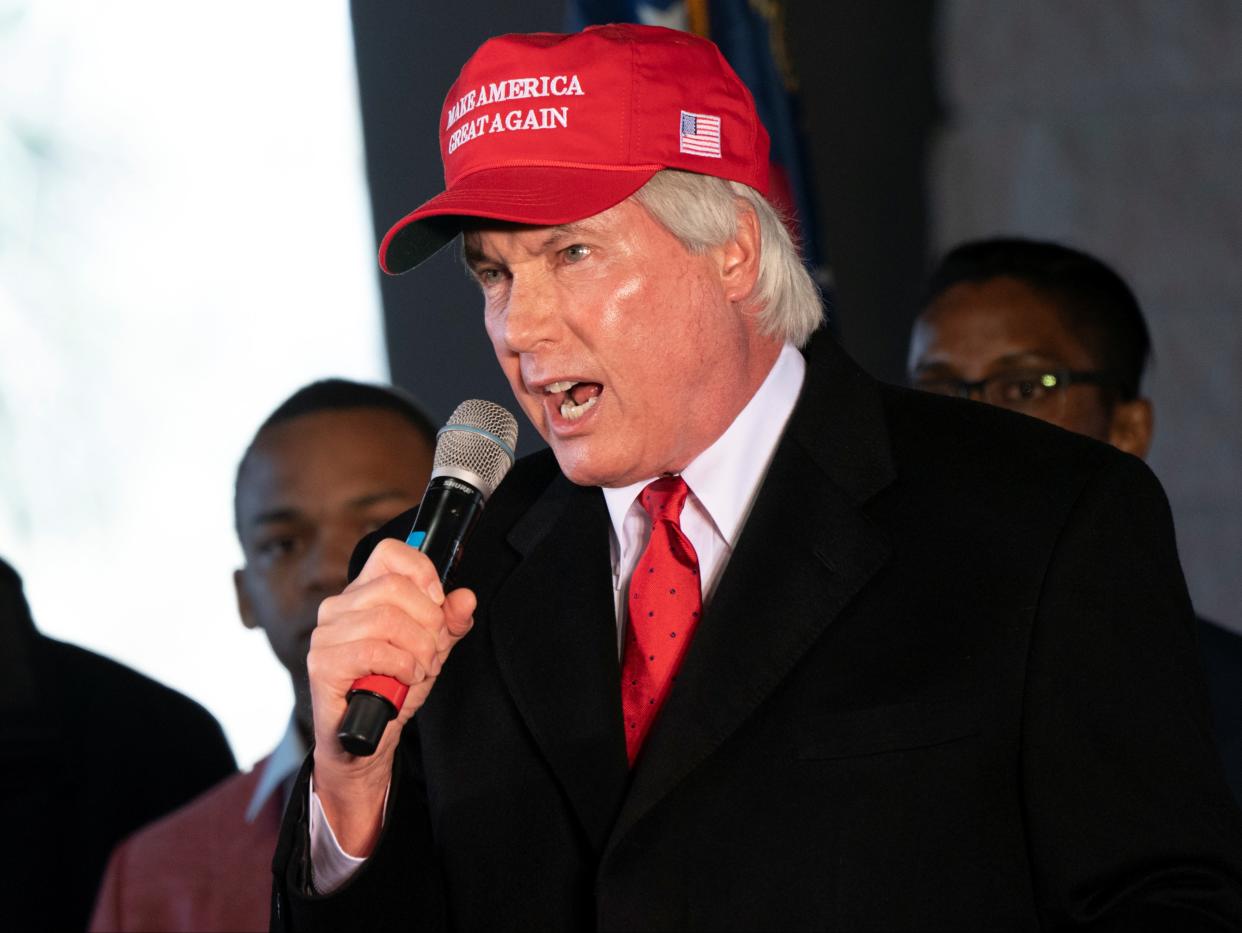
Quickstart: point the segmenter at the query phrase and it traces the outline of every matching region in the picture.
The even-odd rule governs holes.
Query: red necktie
[[[671,686],[702,609],[697,553],[680,528],[679,519],[689,491],[681,476],[666,476],[652,482],[640,493],[640,501],[652,521],[651,537],[636,566],[629,585],[628,602],[629,616],[622,669],[622,704],[628,756],[631,766]]]

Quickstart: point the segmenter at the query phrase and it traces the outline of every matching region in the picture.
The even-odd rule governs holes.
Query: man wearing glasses
[[[1053,243],[998,238],[964,243],[947,254],[932,275],[912,334],[909,355],[910,380],[915,387],[938,394],[968,397],[1017,411],[1103,441],[1141,458],[1147,454],[1152,432],[1151,402],[1139,396],[1139,385],[1150,347],[1147,329],[1134,296],[1116,273],[1088,255]]]
[[[912,333],[909,355],[910,382],[917,388],[938,394],[971,398],[1029,415],[1104,442],[1143,459],[1152,439],[1153,417],[1151,402],[1140,394],[1140,384],[1150,351],[1150,337],[1138,301],[1120,276],[1097,258],[1059,244],[1019,239],[995,238],[963,243],[949,252],[932,274]],[[1215,733],[1235,797],[1242,803],[1242,638],[1200,618],[1197,633],[1211,692]]]

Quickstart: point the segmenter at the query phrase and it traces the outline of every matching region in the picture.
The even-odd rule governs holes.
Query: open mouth
[[[544,386],[544,393],[552,397],[559,396],[559,412],[565,420],[574,421],[580,418],[595,405],[604,388],[600,383],[590,382],[561,381]]]

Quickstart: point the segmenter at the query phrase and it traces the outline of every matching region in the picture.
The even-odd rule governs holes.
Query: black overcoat
[[[825,337],[812,347],[805,387],[728,565],[688,650],[680,676],[631,773],[624,752],[606,508],[600,490],[570,485],[547,452],[521,460],[490,502],[458,575],[480,597],[475,628],[458,646],[399,746],[383,834],[371,859],[343,889],[325,898],[309,893],[305,774],[289,809],[275,864],[274,923],[288,929],[894,930],[1100,928],[1237,929],[1242,923],[1242,826],[1212,745],[1189,605],[1164,494],[1142,461],[1020,415],[874,383]],[[408,514],[385,530],[403,537]]]

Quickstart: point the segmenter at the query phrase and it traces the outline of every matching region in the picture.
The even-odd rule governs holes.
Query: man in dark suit
[[[234,759],[220,727],[210,713],[185,696],[107,658],[42,635],[36,629],[17,573],[0,559],[0,821],[6,836],[0,868],[4,894],[0,907],[7,929],[85,930],[110,850],[130,832],[183,804],[235,770]]]
[[[519,462],[493,496],[447,595],[426,557],[400,543],[412,516],[400,517],[359,548],[350,587],[323,603],[309,658],[317,745],[291,801],[275,862],[275,928],[762,929],[1232,928],[1242,919],[1242,829],[1211,749],[1186,597],[1162,492],[1143,464],[1110,448],[1004,412],[875,384],[822,335],[799,354],[819,321],[818,301],[785,231],[764,198],[767,141],[747,93],[709,42],[666,30],[614,25],[571,36],[506,36],[483,45],[448,94],[441,131],[448,189],[401,221],[380,247],[385,270],[408,269],[464,228],[465,256],[483,292],[485,325],[519,403],[551,449]],[[334,739],[351,682],[370,671],[395,676],[411,689],[373,758],[350,757]]]

